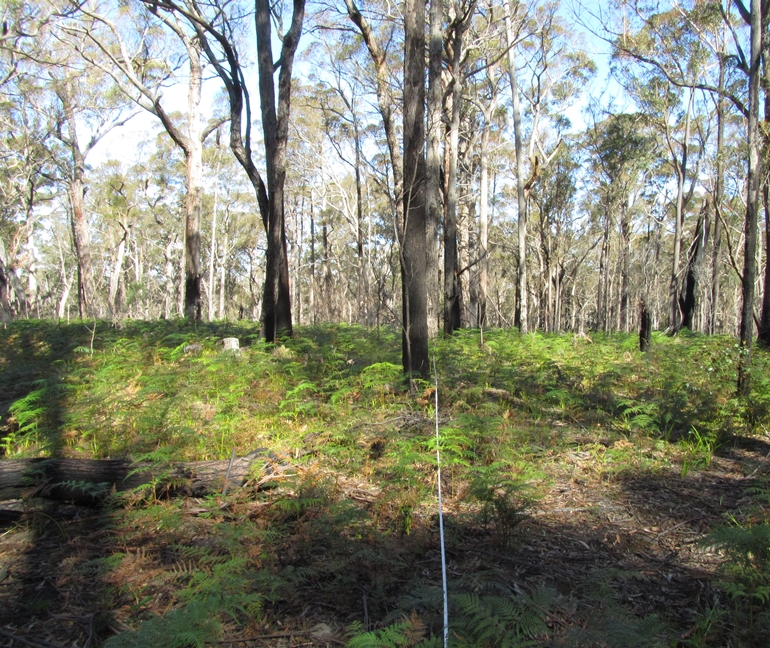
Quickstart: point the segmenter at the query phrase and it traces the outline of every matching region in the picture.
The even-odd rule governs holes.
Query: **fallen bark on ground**
[[[111,492],[127,491],[143,487],[155,489],[157,495],[180,495],[201,496],[242,486],[247,480],[251,472],[252,464],[265,454],[263,450],[257,450],[245,456],[228,460],[185,462],[172,462],[167,464],[149,463],[114,459],[100,460],[43,458],[0,461],[0,501],[30,497],[37,497],[77,503],[93,503]]]

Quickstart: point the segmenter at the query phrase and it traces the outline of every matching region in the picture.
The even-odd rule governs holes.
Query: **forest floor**
[[[392,389],[384,378],[373,383],[335,384],[336,404],[315,374],[312,387],[299,388],[306,376],[296,377],[274,400],[283,430],[246,485],[223,496],[170,498],[148,490],[92,508],[40,500],[0,502],[0,646],[46,647],[231,645],[236,646],[424,646],[441,644],[441,559],[435,491],[434,424],[429,383],[413,394]],[[581,403],[573,401],[578,389],[534,401],[523,388],[501,379],[477,383],[473,372],[438,393],[449,405],[438,410],[445,464],[442,475],[448,589],[450,593],[450,646],[765,646],[770,630],[768,561],[770,535],[759,537],[760,549],[742,547],[754,537],[719,536],[726,531],[765,530],[770,512],[770,438],[765,411],[755,405],[751,426],[737,419],[718,437],[695,432],[672,441],[641,415],[656,413],[635,405],[597,408],[583,379]],[[343,407],[366,397],[366,389],[374,389],[366,407],[332,415],[317,403]],[[266,445],[264,431],[238,438],[239,453]],[[563,362],[555,386],[578,385]],[[248,383],[263,404],[272,384]],[[615,388],[627,395],[638,373],[632,373]],[[8,456],[45,453],[41,446],[29,445]],[[73,442],[58,454],[86,457]],[[622,341],[616,357],[628,362],[627,342]],[[198,417],[216,419],[198,404]],[[683,364],[681,349],[671,362]],[[59,416],[60,429],[72,424]],[[724,400],[720,393],[702,399]]]

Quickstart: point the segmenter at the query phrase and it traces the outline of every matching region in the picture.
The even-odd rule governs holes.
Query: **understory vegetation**
[[[261,453],[245,486],[205,498],[174,497],[151,487],[106,496],[102,509],[88,509],[27,499],[20,520],[0,531],[0,620],[11,635],[47,637],[48,645],[183,647],[221,643],[251,646],[442,646],[443,615],[436,493],[435,386],[431,381],[406,382],[400,366],[400,333],[338,324],[302,328],[279,346],[264,343],[253,323],[187,324],[173,321],[69,324],[19,320],[0,332],[0,451],[3,461],[27,457],[119,458],[166,463]],[[489,331],[465,330],[435,342],[449,595],[450,646],[761,646],[770,632],[770,354],[758,349],[752,365],[752,394],[735,397],[738,348],[733,338],[696,335],[654,336],[651,352],[639,353],[637,336],[624,334],[558,335]],[[239,337],[241,351],[224,351],[221,339]]]

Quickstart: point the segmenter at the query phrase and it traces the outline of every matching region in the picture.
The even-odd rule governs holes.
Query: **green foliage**
[[[456,623],[452,633],[457,639],[456,645],[480,648],[513,648],[538,645],[534,638],[547,636],[550,632],[546,622],[548,612],[556,599],[556,592],[549,588],[542,587],[537,589],[530,595],[523,593],[516,596],[481,596],[474,594],[461,594],[454,597]]]
[[[707,536],[703,544],[725,551],[726,560],[722,568],[722,585],[736,605],[736,611],[749,616],[748,623],[753,627],[756,615],[762,615],[765,623],[770,622],[770,523],[764,521],[750,526],[735,524],[717,529]]]
[[[195,601],[180,608],[172,610],[164,617],[154,617],[142,623],[136,631],[125,631],[109,639],[105,644],[105,648],[202,648],[207,643],[216,642],[220,634],[221,626],[216,616],[216,607],[201,601]]]
[[[531,498],[526,496],[526,485],[522,482],[505,477],[499,466],[495,465],[477,469],[470,486],[468,493],[470,497],[482,504],[480,515],[483,526],[492,525],[499,544],[504,547],[508,547],[512,545],[516,528],[525,519],[526,511],[531,503]]]
[[[615,648],[663,648],[671,645],[671,629],[665,621],[655,614],[640,616],[632,614],[619,603],[616,586],[642,577],[638,572],[616,569],[595,569],[581,584],[581,593],[591,609],[583,623],[573,625],[555,645],[577,647],[600,645]]]
[[[707,432],[702,434],[693,427],[688,436],[680,441],[680,444],[683,448],[685,452],[682,462],[682,476],[686,476],[689,471],[694,468],[697,469],[707,467],[711,464],[712,457],[714,453],[720,445],[719,440],[714,432]]]
[[[556,591],[541,586],[530,595],[523,593],[508,597],[491,595],[461,594],[453,596],[450,612],[450,645],[459,647],[488,648],[520,648],[537,645],[535,639],[548,636],[547,616],[556,599]],[[434,631],[433,637],[426,637],[427,627],[417,613],[413,611],[409,617],[405,616],[401,620],[382,629],[358,634],[361,626],[355,625],[348,629],[356,635],[347,644],[347,648],[398,648],[409,647],[430,648],[443,646],[442,630]]]
[[[158,575],[124,580],[110,591],[134,631],[112,639],[118,645],[195,645],[218,638],[219,624],[273,623],[319,597],[353,617],[365,604],[372,633],[358,625],[351,645],[439,646],[441,591],[436,587],[435,438],[432,385],[423,382],[409,392],[399,362],[400,332],[327,325],[300,329],[280,347],[259,342],[257,325],[234,323],[187,325],[182,322],[127,322],[122,329],[98,325],[91,349],[91,328],[16,321],[0,332],[0,433],[4,455],[121,456],[156,463],[158,479],[177,461],[228,457],[233,447],[241,455],[256,448],[269,449],[247,488],[202,500],[169,500],[150,483],[121,502],[111,500],[115,538],[110,560],[93,564],[106,584],[118,573]],[[769,354],[757,349],[751,397],[740,400],[733,395],[737,352],[732,339],[684,333],[676,337],[656,336],[653,350],[643,355],[636,350],[637,336],[592,334],[591,342],[574,336],[487,331],[481,348],[477,331],[459,331],[450,339],[438,339],[440,444],[449,543],[482,543],[482,549],[505,555],[541,518],[521,524],[548,476],[573,476],[575,486],[606,473],[670,466],[682,459],[682,471],[708,467],[712,455],[730,434],[768,431]],[[506,569],[482,564],[455,578],[451,645],[524,645],[538,641],[576,645],[665,646],[671,634],[661,617],[631,613],[619,594],[624,576],[604,573],[601,587],[579,589],[575,628],[549,636],[543,624],[553,601],[489,586]],[[702,618],[694,622],[706,642],[715,629],[762,626],[768,595],[765,519],[743,518],[727,539],[714,536],[726,557],[721,586],[736,602],[730,611],[709,602]],[[235,335],[242,341],[241,355],[223,354],[217,340]],[[60,486],[98,495],[99,487],[70,481]],[[211,626],[199,627],[188,619],[205,610]],[[155,601],[163,601],[166,616],[148,618]]]
[[[46,412],[44,402],[49,390],[47,379],[37,379],[30,384],[36,388],[11,404],[8,409],[9,413],[12,417],[12,431],[0,440],[0,447],[8,456],[18,449],[26,447],[35,442],[41,420]]]
[[[346,648],[438,648],[443,645],[443,641],[436,637],[430,638],[425,638],[427,629],[417,613],[413,612],[409,617],[404,616],[403,620],[399,622],[378,630],[362,633],[360,624],[354,624],[349,627],[349,631],[356,635],[346,644]]]

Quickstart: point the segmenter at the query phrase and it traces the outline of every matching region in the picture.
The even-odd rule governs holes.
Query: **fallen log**
[[[82,504],[94,503],[102,499],[106,494],[142,488],[153,489],[157,496],[189,495],[197,497],[241,486],[247,481],[254,462],[265,455],[265,450],[257,450],[243,457],[233,459],[162,464],[113,459],[101,460],[44,458],[13,460],[0,460],[0,501],[30,497],[39,497]]]

